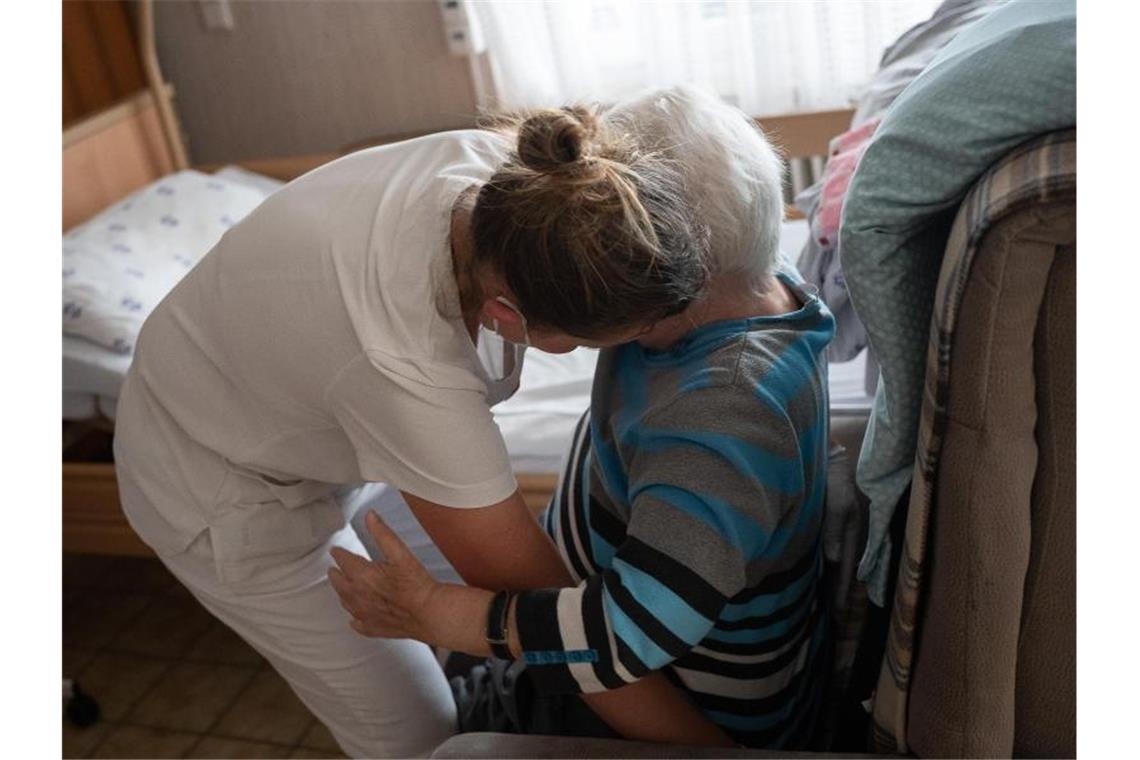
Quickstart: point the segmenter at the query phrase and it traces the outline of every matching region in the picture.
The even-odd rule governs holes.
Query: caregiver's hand
[[[430,633],[424,624],[425,616],[433,598],[444,584],[438,583],[394,532],[371,510],[366,517],[366,526],[384,555],[382,560],[372,561],[336,546],[330,552],[338,567],[328,569],[328,576],[344,607],[352,617],[351,628],[366,637],[413,638],[430,643]]]

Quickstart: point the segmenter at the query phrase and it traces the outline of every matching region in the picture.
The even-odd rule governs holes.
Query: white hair
[[[709,229],[710,269],[713,275],[740,274],[759,284],[776,269],[779,258],[779,238],[784,209],[782,193],[783,161],[752,119],[712,94],[689,85],[653,90],[614,105],[602,117],[608,127],[629,133],[643,149],[661,152],[674,163],[682,176],[697,219]]]

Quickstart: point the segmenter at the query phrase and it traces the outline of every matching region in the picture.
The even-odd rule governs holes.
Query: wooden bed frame
[[[154,46],[152,0],[140,3],[139,26],[140,51],[149,88],[63,132],[63,231],[79,224],[126,195],[171,172],[189,167],[181,129],[173,103],[174,89],[163,80]],[[120,509],[113,462],[62,461],[63,551],[147,556],[153,552],[133,532]],[[789,158],[826,156],[829,138],[847,129],[853,112],[846,109],[760,118],[758,122]],[[236,162],[244,169],[288,181],[351,150],[415,136],[397,135],[357,144],[341,152],[259,159]],[[557,475],[517,473],[518,484],[527,504],[537,511],[544,508],[556,485]],[[108,432],[114,428],[108,420],[94,423]],[[218,167],[197,166],[200,170],[210,172]]]

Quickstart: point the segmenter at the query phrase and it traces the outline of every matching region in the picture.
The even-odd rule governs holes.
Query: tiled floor
[[[206,612],[157,560],[65,554],[63,564],[63,672],[97,700],[103,717],[94,725],[82,730],[63,720],[63,758],[345,758],[327,729],[311,715],[280,676],[240,638]]]

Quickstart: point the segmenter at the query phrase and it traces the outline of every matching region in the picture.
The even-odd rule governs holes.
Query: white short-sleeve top
[[[503,135],[471,130],[448,132],[357,152],[304,175],[277,192],[227,233],[152,313],[143,327],[118,409],[116,454],[125,506],[150,506],[160,519],[143,538],[172,550],[187,543],[204,528],[232,519],[232,505],[273,504],[295,510],[320,501],[346,484],[381,480],[428,500],[454,507],[478,507],[505,499],[517,488],[490,406],[516,387],[522,356],[514,357],[514,374],[503,383],[490,376],[463,324],[449,250],[451,209],[462,190],[487,181],[511,150]]]

